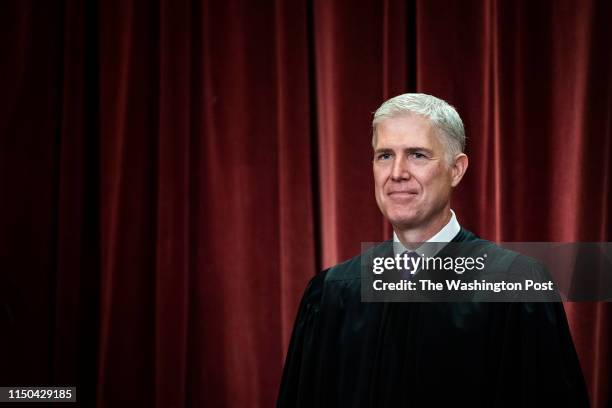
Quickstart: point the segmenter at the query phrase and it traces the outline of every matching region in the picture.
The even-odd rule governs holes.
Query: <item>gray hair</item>
[[[405,115],[415,114],[423,116],[429,119],[439,135],[443,136],[441,139],[446,148],[447,158],[449,161],[456,155],[463,152],[465,148],[466,138],[463,123],[455,108],[443,100],[427,94],[417,93],[406,93],[387,100],[376,110],[372,123],[373,134],[372,139],[372,144],[374,148],[376,144],[376,129],[378,124],[384,120],[390,118]]]

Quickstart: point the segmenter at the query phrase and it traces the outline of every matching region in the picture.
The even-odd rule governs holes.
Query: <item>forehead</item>
[[[402,115],[402,116],[387,118],[377,124],[376,129],[376,144],[375,149],[386,148],[393,148],[422,147],[434,150],[441,149],[442,145],[429,119],[419,115]]]

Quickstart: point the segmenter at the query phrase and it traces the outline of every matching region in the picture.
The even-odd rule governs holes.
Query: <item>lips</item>
[[[387,193],[387,194],[390,198],[399,199],[406,199],[414,197],[418,195],[418,191],[414,190],[393,190]]]
[[[393,190],[389,192],[388,191],[388,195],[414,195],[418,194],[418,191],[414,190]]]

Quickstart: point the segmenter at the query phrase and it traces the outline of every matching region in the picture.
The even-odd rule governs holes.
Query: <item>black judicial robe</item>
[[[440,406],[471,407],[584,407],[589,405],[585,384],[571,337],[562,303],[481,303],[473,302],[451,303],[361,303],[361,260],[358,256],[318,274],[309,282],[300,305],[286,359],[277,406],[282,407],[436,407]],[[513,262],[528,262],[528,258],[505,250],[462,229],[453,242],[485,242]]]

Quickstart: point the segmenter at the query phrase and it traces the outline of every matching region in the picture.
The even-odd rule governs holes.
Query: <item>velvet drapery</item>
[[[0,132],[0,280],[3,364],[0,385],[76,384],[82,406],[270,406],[274,403],[293,320],[304,285],[316,271],[358,253],[361,242],[387,239],[391,233],[375,205],[371,172],[370,115],[385,98],[411,90],[435,94],[456,106],[466,125],[470,167],[452,203],[461,224],[484,238],[501,241],[610,241],[611,228],[612,87],[611,4],[604,1],[282,1],[76,1],[36,2],[31,0],[1,4],[2,42]],[[569,303],[565,306],[594,407],[603,407],[609,401],[612,360],[612,308],[610,303]]]

